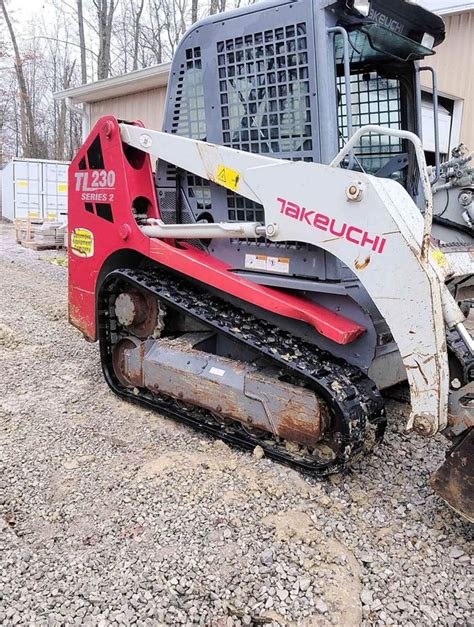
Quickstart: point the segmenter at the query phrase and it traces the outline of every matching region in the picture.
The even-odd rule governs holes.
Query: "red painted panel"
[[[69,171],[69,311],[70,321],[90,339],[96,340],[96,315],[95,295],[99,273],[105,261],[114,253],[121,250],[134,250],[178,272],[274,313],[309,323],[323,335],[340,344],[349,344],[366,330],[361,325],[322,306],[296,296],[256,284],[231,272],[229,266],[209,254],[188,245],[179,248],[172,242],[148,238],[141,232],[134,219],[132,205],[137,196],[149,200],[148,217],[160,217],[149,156],[126,147],[128,159],[122,143],[117,120],[110,115],[99,120],[71,165]],[[72,247],[75,241],[79,249],[83,244],[82,228],[93,233],[93,253],[90,257],[87,250],[82,255]],[[103,163],[97,160],[97,136],[102,148]],[[87,156],[91,147],[90,164]],[[112,213],[113,223],[107,219]],[[87,232],[84,243],[87,249]]]

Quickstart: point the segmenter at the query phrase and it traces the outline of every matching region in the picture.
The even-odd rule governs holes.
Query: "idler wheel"
[[[132,350],[138,347],[142,343],[134,338],[125,338],[116,343],[112,352],[112,362],[114,373],[121,384],[129,388],[135,386],[133,379],[132,373],[127,371],[125,359],[125,350]]]
[[[124,327],[139,338],[143,339],[156,334],[158,323],[158,304],[155,297],[145,292],[140,292],[136,290],[128,290],[119,294],[115,301],[115,312],[118,322]]]

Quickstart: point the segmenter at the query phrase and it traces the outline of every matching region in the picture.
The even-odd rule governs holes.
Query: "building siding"
[[[105,115],[112,115],[120,119],[129,121],[140,120],[149,128],[157,130],[161,130],[162,126],[166,99],[166,87],[158,87],[158,88],[114,98],[94,102],[90,104],[90,118],[91,128],[96,123],[99,118]]]
[[[446,26],[446,40],[436,48],[436,54],[425,59],[423,65],[432,65],[437,74],[439,91],[457,98],[462,98],[464,103],[460,138],[472,151],[474,148],[474,10],[456,14],[443,16]],[[422,73],[422,86],[431,87],[431,80],[428,73]]]

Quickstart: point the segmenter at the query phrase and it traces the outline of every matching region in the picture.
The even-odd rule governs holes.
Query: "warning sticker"
[[[245,268],[253,270],[267,271],[288,274],[289,272],[290,259],[282,257],[275,257],[264,255],[245,254]]]
[[[217,168],[217,173],[216,180],[222,185],[230,189],[235,191],[238,189],[239,183],[241,176],[239,172],[230,168],[226,167],[225,165],[219,164]]]
[[[92,257],[94,253],[94,238],[93,234],[90,230],[83,228],[75,228],[71,234],[71,249],[74,254],[80,257],[87,258]]]
[[[28,181],[24,180],[17,180],[16,183],[17,186],[20,187],[28,187]]]
[[[448,260],[446,256],[442,251],[438,250],[434,250],[431,254],[433,259],[438,266],[442,268],[448,265]]]
[[[225,372],[225,370],[219,368],[213,367],[211,367],[209,371],[210,373],[221,377],[224,376]]]
[[[63,193],[68,191],[68,184],[66,183],[58,183],[57,188],[57,189],[59,193]]]

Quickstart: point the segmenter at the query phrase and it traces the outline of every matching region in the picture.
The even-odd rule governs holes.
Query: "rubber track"
[[[458,361],[463,370],[464,384],[474,381],[474,355],[472,355],[456,329],[448,330],[446,336],[448,348]]]
[[[315,346],[297,338],[269,323],[243,311],[189,282],[163,270],[141,270],[119,269],[109,274],[104,281],[99,296],[98,316],[101,357],[105,378],[114,392],[127,400],[147,406],[241,448],[252,449],[258,445],[264,449],[266,455],[283,463],[311,471],[314,475],[322,476],[341,471],[349,464],[370,450],[382,439],[386,424],[383,400],[374,383],[359,369],[320,350]],[[237,422],[225,425],[204,409],[186,406],[175,399],[142,390],[137,394],[123,386],[114,375],[112,364],[112,347],[122,335],[114,313],[113,302],[124,283],[152,293],[165,306],[182,312],[210,328],[256,351],[289,375],[298,377],[306,385],[322,396],[332,411],[332,420],[337,426],[335,438],[337,451],[336,459],[328,460],[316,459],[314,455],[294,454],[270,434],[263,439],[252,435]]]

